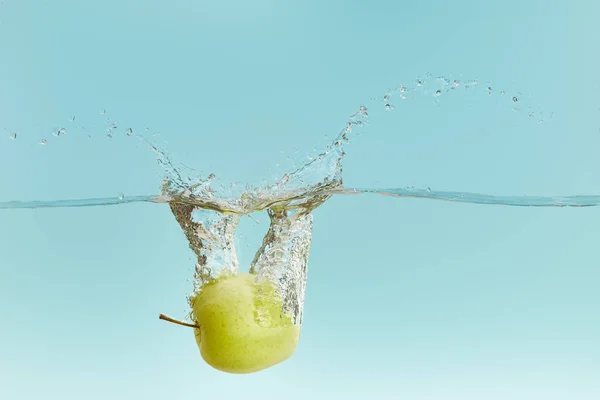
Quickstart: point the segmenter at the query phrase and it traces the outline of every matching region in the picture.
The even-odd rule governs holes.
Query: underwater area
[[[466,0],[446,2],[239,2],[109,0],[102,2],[4,0],[0,2],[0,258],[0,399],[179,399],[201,397],[224,399],[597,399],[600,395],[600,156],[600,57],[595,49],[600,33],[595,18],[600,6],[585,1],[557,5],[539,1],[486,4]]]

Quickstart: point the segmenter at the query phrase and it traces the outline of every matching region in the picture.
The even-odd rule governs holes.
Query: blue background
[[[321,149],[336,135],[359,105],[402,83],[409,84],[429,73],[481,80],[478,90],[445,96],[438,105],[425,96],[374,120],[371,131],[349,144],[344,173],[347,186],[402,187],[409,185],[507,195],[599,194],[600,103],[599,2],[590,1],[291,1],[58,1],[2,0],[0,12],[0,201],[100,197],[157,193],[162,173],[148,147],[124,133],[130,127],[171,151],[176,160],[229,181],[255,182],[274,178]],[[191,285],[193,258],[167,206],[151,204],[72,209],[9,210],[0,212],[0,399],[182,399],[186,398],[337,399],[596,399],[600,397],[600,257],[598,250],[599,209],[538,209],[480,206],[368,196],[337,196],[317,210],[301,342],[293,358],[259,374],[237,376],[216,372],[202,362],[190,331],[158,320],[158,312],[183,318]],[[241,230],[250,232],[239,245],[242,262],[248,262],[263,234],[244,221]],[[527,117],[529,105],[551,116],[541,125]],[[512,95],[518,96],[520,112],[513,112]],[[105,131],[111,122],[116,126],[110,141]],[[68,131],[63,137],[51,136],[62,126]],[[495,91],[488,97],[486,81]]]

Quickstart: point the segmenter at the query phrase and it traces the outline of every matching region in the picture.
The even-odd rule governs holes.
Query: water
[[[190,397],[261,399],[280,396],[289,399],[531,400],[600,399],[600,328],[599,209],[593,196],[599,194],[600,60],[596,55],[600,2],[244,2],[22,1],[0,0],[0,25],[3,61],[0,65],[0,203],[15,200],[0,211],[0,302],[3,312],[0,348],[0,399],[182,399]],[[355,126],[344,148],[342,185],[328,191],[332,195],[314,210],[304,307],[301,314],[292,307],[301,286],[290,289],[286,309],[302,321],[302,336],[295,356],[266,372],[242,378],[216,372],[200,360],[192,329],[157,320],[159,312],[184,321],[198,257],[169,207],[200,199],[172,199],[160,189],[164,172],[143,137],[169,155],[184,180],[199,181],[181,162],[197,170],[215,193],[201,200],[231,209],[242,194],[270,186],[324,151],[363,102],[369,114],[365,127]],[[246,271],[259,253],[255,269],[290,255],[288,243],[260,250],[276,211],[222,212],[200,206],[191,218],[208,230],[231,229],[219,216],[239,217],[232,249],[226,240],[206,254],[206,265],[217,269],[222,261]],[[292,239],[310,220],[274,226],[273,231]],[[287,188],[292,191],[321,181],[308,175],[309,183]],[[436,79],[439,72],[456,88]]]
[[[127,136],[134,136],[157,153],[157,160],[166,172],[160,194],[138,195],[119,195],[114,197],[39,201],[10,201],[0,202],[0,209],[39,208],[61,208],[121,205],[133,203],[183,203],[217,211],[245,214],[266,209],[277,203],[291,203],[305,201],[314,196],[373,194],[403,198],[416,198],[477,204],[528,207],[587,207],[600,205],[600,195],[591,194],[571,195],[557,193],[557,196],[503,196],[469,192],[436,190],[429,187],[365,188],[351,188],[343,186],[342,173],[342,160],[344,156],[344,144],[348,143],[351,136],[364,134],[369,128],[369,114],[373,108],[394,112],[397,103],[407,100],[431,97],[435,104],[439,104],[439,97],[461,91],[468,91],[497,96],[506,103],[518,103],[520,98],[508,94],[503,90],[494,90],[488,83],[481,85],[477,79],[462,80],[444,77],[433,77],[427,73],[427,78],[416,79],[412,85],[399,85],[382,96],[369,99],[372,104],[368,107],[362,106],[351,115],[344,127],[325,150],[295,170],[285,174],[272,186],[248,188],[237,183],[214,185],[215,174],[203,178],[184,164],[176,165],[165,152],[142,134],[136,133],[130,127],[124,131]],[[543,112],[539,107],[525,105],[511,110],[526,116],[528,120],[540,124],[552,120],[553,112]],[[105,117],[107,138],[112,138],[111,134],[117,127],[110,117]],[[54,136],[66,135],[66,130],[60,127]]]
[[[487,205],[526,207],[594,207],[600,205],[600,195],[542,196],[500,196],[466,192],[459,192],[437,191],[429,189],[411,188],[371,189],[350,188],[350,189],[339,188],[332,190],[324,190],[322,194],[344,195],[374,194],[402,198],[414,198],[443,201]],[[166,197],[158,195],[149,195],[145,196],[131,196],[48,201],[9,201],[0,203],[0,209],[27,209],[88,207],[122,205],[133,203],[161,203],[178,202],[182,200],[171,200]],[[206,202],[203,206],[210,207],[211,202]]]
[[[240,265],[235,244],[236,232],[242,216],[264,211],[269,215],[269,227],[249,267],[258,278],[277,282],[284,309],[299,326],[302,322],[309,256],[312,238],[313,219],[312,212],[333,196],[348,195],[379,195],[400,198],[414,198],[485,205],[528,207],[591,207],[600,205],[600,195],[526,196],[499,196],[467,192],[435,190],[431,188],[349,188],[344,186],[343,167],[345,148],[351,138],[369,132],[371,110],[395,111],[398,107],[397,103],[416,98],[430,98],[437,105],[441,97],[462,90],[469,90],[489,96],[494,95],[494,89],[488,85],[480,86],[478,80],[461,80],[428,76],[427,79],[417,79],[412,86],[400,85],[379,98],[370,99],[369,107],[362,105],[350,117],[336,137],[321,153],[296,169],[283,175],[274,184],[257,187],[218,184],[214,173],[202,178],[192,170],[174,163],[166,153],[141,134],[135,133],[131,127],[124,130],[126,136],[134,136],[152,149],[165,173],[160,193],[155,195],[127,196],[123,194],[110,198],[72,199],[56,201],[12,201],[0,203],[0,209],[78,207],[121,205],[144,202],[168,205],[175,219],[181,228],[195,257],[193,292],[188,299],[200,290],[204,284],[225,272],[239,272]],[[528,118],[539,124],[551,118],[539,110],[525,105],[523,109],[512,108],[516,112],[524,111]],[[107,117],[106,137],[112,139],[119,127]],[[508,103],[522,103],[517,96],[509,96],[500,91],[500,95]],[[65,128],[58,128],[54,134],[55,138],[67,134]]]

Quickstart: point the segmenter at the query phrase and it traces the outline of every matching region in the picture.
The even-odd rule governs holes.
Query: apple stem
[[[198,329],[200,328],[198,325],[185,323],[186,322],[179,321],[169,317],[163,314],[159,314],[159,319],[163,320],[176,324],[184,326]]]

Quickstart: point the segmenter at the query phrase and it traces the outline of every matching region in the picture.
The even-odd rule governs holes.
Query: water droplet
[[[383,97],[383,101],[386,102],[388,102],[390,100],[391,96],[388,94],[387,94]]]
[[[44,140],[41,140],[40,144],[42,145],[46,145],[47,144],[47,140],[46,139],[42,139]]]
[[[515,96],[513,96],[512,99],[513,102],[518,102],[518,98]]]
[[[442,92],[440,91],[442,90],[438,90],[435,92],[435,96],[440,96]]]
[[[17,138],[17,132],[15,132],[11,135],[11,139],[14,140]]]
[[[416,80],[416,85],[419,87],[423,86],[423,81],[421,80]]]
[[[113,137],[111,133],[108,133],[107,136],[109,139],[113,139],[111,138]]]
[[[389,104],[385,104],[385,109],[388,111],[390,111],[394,109],[394,106],[393,105],[388,103]]]
[[[118,195],[119,200],[123,200],[125,197],[124,193],[119,193],[119,197]]]
[[[283,185],[287,184],[289,180],[289,176],[288,174],[284,174],[279,183],[282,185]]]
[[[505,93],[505,91],[503,90],[499,93],[502,95],[506,94]]]
[[[406,87],[404,85],[400,85],[399,91],[401,92],[399,93],[405,93],[406,91]]]
[[[73,115],[70,121],[73,122],[75,121],[76,117],[74,116]]]
[[[491,87],[488,87],[488,94],[491,95],[492,95],[492,91],[493,92]]]
[[[106,109],[102,109],[101,114],[104,115],[106,114]]]
[[[445,86],[449,85],[451,83],[448,79],[443,76],[440,76],[436,78],[436,80],[442,82],[444,85]]]
[[[129,128],[127,131],[127,136],[131,136],[133,132],[132,128]]]

